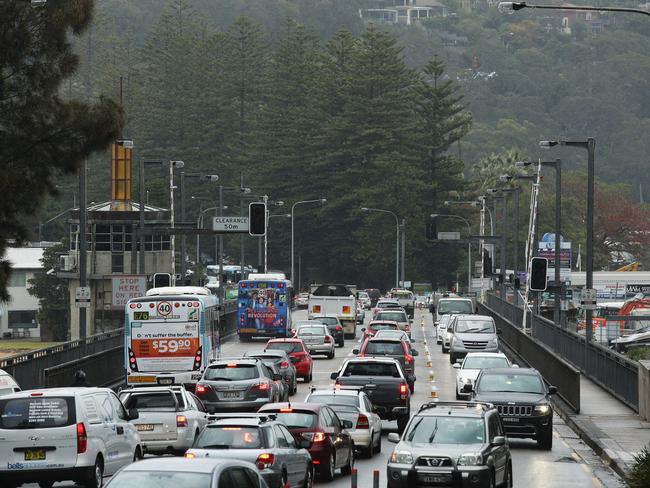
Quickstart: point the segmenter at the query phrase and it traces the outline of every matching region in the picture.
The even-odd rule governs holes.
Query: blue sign
[[[541,241],[544,242],[555,242],[555,233],[546,233],[542,236]],[[564,238],[560,233],[560,242],[564,242]]]

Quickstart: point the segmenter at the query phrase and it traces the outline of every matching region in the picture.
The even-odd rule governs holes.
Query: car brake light
[[[82,454],[86,452],[87,448],[87,436],[85,427],[84,423],[81,422],[76,425],[77,441],[77,453]]]
[[[291,408],[281,408],[280,411],[282,413],[292,413],[293,411],[293,409]]]
[[[406,395],[408,392],[408,385],[405,383],[401,383],[399,388],[400,396],[401,394],[401,399],[405,399]]]
[[[43,393],[41,392],[33,392],[35,393],[31,393],[30,396],[34,397],[38,397],[43,396]]]
[[[269,384],[267,383],[260,383],[258,384],[253,386],[254,389],[257,389],[261,391],[268,391],[269,389]]]
[[[237,366],[237,364],[235,363],[228,363],[227,366],[229,368],[236,368]]]
[[[331,343],[331,337],[329,336],[325,336],[324,341],[326,343]]]
[[[343,329],[341,325],[337,325],[336,327],[336,331],[342,331]]]
[[[195,393],[196,391],[197,395],[201,395],[206,393],[208,388],[207,387],[206,385],[201,384],[197,384],[195,389]]]
[[[322,432],[304,432],[300,435],[305,439],[308,440],[313,443],[325,441],[326,437],[326,435]]]
[[[274,463],[274,455],[269,453],[263,453],[259,455],[258,455],[256,464],[257,464],[258,469],[261,470],[271,467]]]
[[[357,429],[369,429],[369,424],[368,417],[363,414],[359,414],[356,426]]]
[[[407,363],[411,363],[413,361],[413,357],[410,355],[405,355],[405,362]]]
[[[279,367],[282,368],[287,368],[289,367],[289,363],[285,361],[281,361],[283,362],[280,362]]]
[[[186,416],[182,415],[177,415],[176,418],[177,427],[187,427],[187,425],[188,425]]]

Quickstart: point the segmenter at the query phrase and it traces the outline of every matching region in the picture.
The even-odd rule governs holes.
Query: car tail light
[[[325,336],[324,341],[326,343],[331,343],[331,337],[329,336]]]
[[[406,354],[408,355],[405,355],[405,362],[410,364],[411,363],[413,362],[413,357],[414,356]]]
[[[84,423],[81,422],[76,424],[77,444],[77,453],[82,454],[86,452],[87,448],[87,435]]]
[[[176,417],[176,421],[177,427],[187,427],[188,424],[186,416],[182,415],[177,415]]]
[[[326,437],[326,435],[322,432],[305,432],[301,434],[303,438],[313,443],[321,442],[325,441]]]
[[[293,408],[281,408],[280,411],[282,413],[291,413],[293,412]]]
[[[335,389],[340,390],[341,388],[341,384],[339,379],[338,378],[335,382],[334,387],[335,385]]]
[[[337,325],[336,327],[336,331],[342,331],[343,329],[341,325]]]
[[[401,383],[399,388],[399,392],[402,400],[406,399],[406,396],[409,390],[408,387],[409,386],[405,383]]]
[[[269,384],[267,383],[261,383],[254,385],[251,387],[251,391],[255,394],[256,393],[260,396],[265,397],[269,395]]]
[[[369,421],[367,416],[363,414],[359,414],[356,426],[357,429],[369,429]]]
[[[259,470],[262,470],[271,467],[274,463],[274,455],[269,453],[263,453],[259,455],[258,455],[256,463]]]
[[[195,389],[195,393],[199,396],[206,394],[209,388],[207,385],[205,385],[198,383],[200,384],[197,384]]]
[[[289,363],[285,361],[281,361],[283,362],[280,362],[279,367],[282,368],[287,368],[289,367]]]

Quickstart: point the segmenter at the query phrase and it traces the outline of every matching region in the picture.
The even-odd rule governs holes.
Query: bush
[[[646,446],[635,458],[635,462],[629,475],[627,481],[630,488],[645,488],[650,487],[650,449]]]
[[[627,353],[628,358],[635,361],[644,360],[650,360],[650,346],[642,346],[640,347],[635,347],[630,349]]]

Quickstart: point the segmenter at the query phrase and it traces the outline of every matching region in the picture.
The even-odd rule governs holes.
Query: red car
[[[341,468],[341,473],[345,475],[351,474],[354,463],[354,444],[347,430],[353,428],[353,423],[349,420],[340,420],[336,413],[327,405],[314,403],[273,403],[262,406],[258,412],[271,413],[276,413],[278,420],[286,425],[291,434],[298,440],[307,440],[311,442],[311,446],[307,449],[311,455],[313,464],[320,478],[325,481],[332,481],[337,468]]]
[[[280,339],[272,339],[267,342],[265,349],[272,349],[285,351],[289,357],[296,370],[296,376],[301,378],[307,383],[312,382],[313,362],[312,358],[301,339],[295,338],[282,338]]]
[[[382,330],[399,330],[399,326],[397,322],[393,321],[372,320],[366,329],[362,329],[364,333],[364,339],[374,336],[377,331]]]

